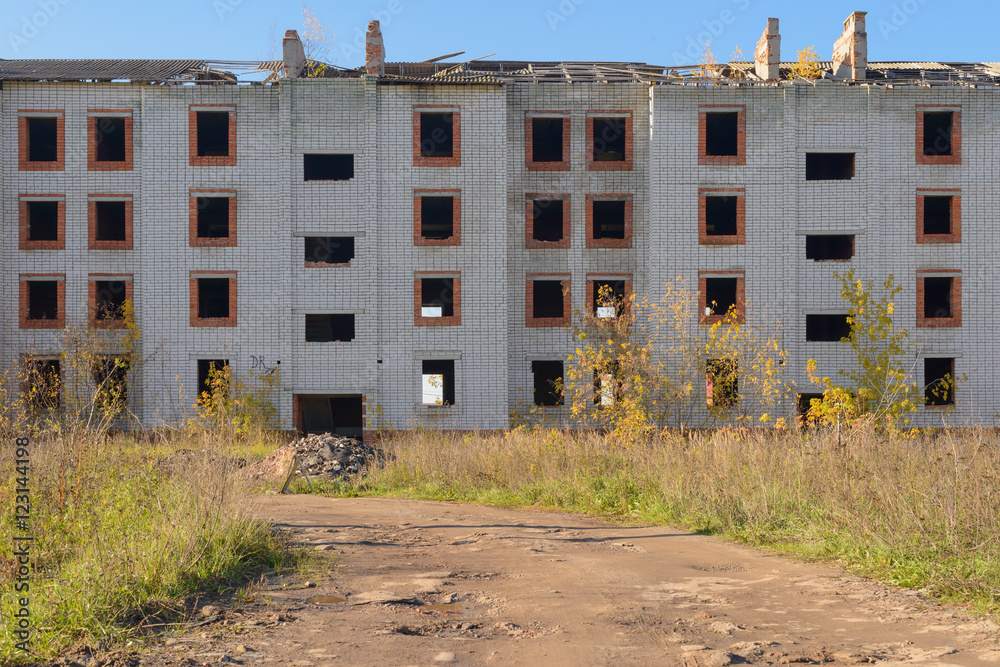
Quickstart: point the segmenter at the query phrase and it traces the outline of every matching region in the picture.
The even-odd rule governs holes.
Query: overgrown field
[[[30,662],[30,657],[17,649],[19,597],[30,598],[31,647],[34,656],[49,656],[75,643],[110,644],[127,639],[138,627],[181,621],[197,596],[237,591],[264,570],[292,565],[295,555],[266,524],[249,518],[241,511],[247,490],[222,457],[200,458],[171,476],[155,465],[158,459],[184,447],[256,460],[280,445],[277,437],[252,447],[228,447],[220,452],[218,442],[209,432],[173,434],[172,438],[123,436],[40,437],[30,443],[30,466],[24,479],[17,480],[14,437],[6,438],[0,457],[0,586],[0,664]],[[30,593],[17,592],[19,565],[14,555],[15,537],[30,537]],[[30,490],[30,513],[25,526],[15,525],[15,500],[19,481]]]
[[[454,436],[437,432],[416,432],[386,444],[397,459],[352,485],[325,487],[328,493],[347,495],[381,495],[514,506],[533,506],[596,514],[630,521],[673,524],[809,558],[837,559],[851,569],[895,584],[925,589],[929,594],[973,602],[981,611],[1000,612],[1000,437],[983,430],[944,432],[903,439],[860,433],[840,438],[834,432],[812,430],[800,432],[724,430],[688,436],[670,435],[623,447],[598,434],[519,429],[503,434]]]

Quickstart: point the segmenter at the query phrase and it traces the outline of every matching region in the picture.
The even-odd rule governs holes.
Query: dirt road
[[[906,591],[880,585],[830,569],[793,563],[716,540],[665,527],[619,527],[572,515],[388,499],[329,499],[312,496],[263,497],[256,512],[295,533],[298,540],[338,556],[330,580],[316,579],[317,587],[269,591],[271,623],[241,623],[255,614],[253,604],[189,645],[172,645],[180,664],[215,664],[214,660],[256,664],[333,665],[557,665],[675,665],[684,666],[810,664],[1000,665],[1000,629],[995,622],[975,619]],[[317,595],[328,596],[327,602],[308,602]]]

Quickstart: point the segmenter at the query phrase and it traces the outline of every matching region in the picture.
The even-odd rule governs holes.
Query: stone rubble
[[[324,433],[304,437],[274,451],[259,463],[249,467],[246,473],[249,479],[283,481],[287,475],[293,457],[297,456],[309,478],[341,480],[357,475],[366,476],[367,468],[373,465],[383,466],[390,456],[381,449],[363,444],[353,439]],[[301,471],[296,467],[295,476],[301,478]]]

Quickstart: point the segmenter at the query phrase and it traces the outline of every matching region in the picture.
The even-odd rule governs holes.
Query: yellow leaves
[[[820,78],[822,71],[818,64],[818,56],[813,45],[810,45],[798,51],[798,61],[791,66],[791,71],[794,75],[810,80]]]

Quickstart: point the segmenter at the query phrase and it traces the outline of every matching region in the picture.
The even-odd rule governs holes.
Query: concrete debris
[[[373,465],[383,466],[391,457],[381,449],[363,444],[351,438],[337,436],[327,433],[307,436],[275,450],[259,463],[249,467],[245,474],[253,480],[283,481],[287,475],[293,457],[297,456],[309,478],[343,480],[355,475],[366,476],[367,468]],[[301,478],[301,471],[296,468],[295,475]]]

